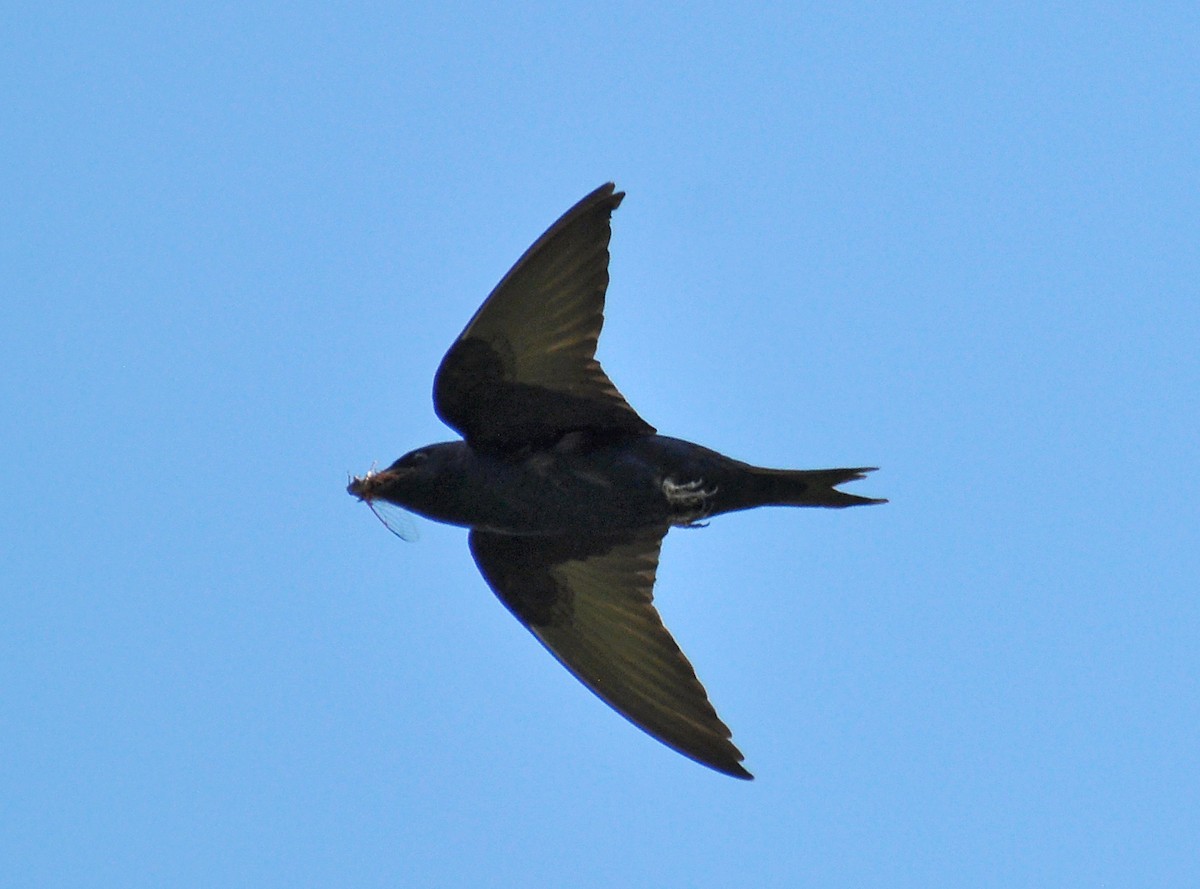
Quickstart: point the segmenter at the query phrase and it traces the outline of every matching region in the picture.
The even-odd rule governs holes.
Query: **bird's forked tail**
[[[886,499],[865,497],[836,490],[837,485],[865,478],[867,473],[874,471],[878,467],[847,468],[816,470],[789,470],[754,467],[752,473],[757,482],[759,500],[757,505],[802,506],[840,508],[859,505],[886,503]]]

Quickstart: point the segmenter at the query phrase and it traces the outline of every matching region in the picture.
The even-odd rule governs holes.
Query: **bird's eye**
[[[428,453],[423,451],[418,451],[410,454],[405,462],[411,465],[415,465],[423,462],[428,459]]]

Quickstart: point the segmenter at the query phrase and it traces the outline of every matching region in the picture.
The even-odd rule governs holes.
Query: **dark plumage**
[[[410,452],[383,471],[353,479],[347,490],[361,500],[390,502],[438,521],[470,528],[470,548],[481,573],[503,603],[569,671],[625,717],[667,745],[716,770],[741,778],[751,778],[689,663],[663,625],[651,599],[661,542],[671,525],[691,525],[721,513],[767,505],[840,507],[885,502],[836,490],[837,485],[861,478],[872,469],[780,470],[754,467],[689,442],[658,435],[625,401],[593,356],[603,321],[611,214],[624,198],[610,182],[585,197],[544,233],[493,290],[444,358],[434,380],[436,413],[466,440],[435,444]]]

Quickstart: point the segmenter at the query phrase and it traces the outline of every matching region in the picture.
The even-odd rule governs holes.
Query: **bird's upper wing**
[[[568,211],[533,244],[493,290],[444,357],[433,384],[436,413],[478,450],[504,451],[553,442],[570,431],[588,431],[600,434],[654,434],[654,430],[628,405],[593,356],[601,329],[608,276],[610,216],[624,196],[610,182],[588,195]]]
[[[664,626],[651,600],[663,528],[621,538],[512,536],[477,530],[470,531],[470,547],[480,571],[504,604],[572,674],[622,715],[654,737],[687,756],[718,771],[740,778],[752,777],[740,764],[743,756],[730,741],[731,731],[718,717],[692,667]]]

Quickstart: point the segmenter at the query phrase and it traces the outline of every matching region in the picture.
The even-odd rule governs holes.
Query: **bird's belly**
[[[564,471],[561,467],[555,472],[534,472],[493,488],[493,508],[486,509],[473,526],[504,533],[523,534],[604,533],[666,524],[667,518],[661,491],[649,477],[629,477],[576,467]]]
[[[641,528],[690,523],[707,515],[706,496],[712,488],[705,479],[716,467],[695,462],[697,453],[723,460],[711,451],[654,435],[626,444],[579,453],[538,452],[516,463],[497,464],[488,475],[486,505],[469,525],[503,533],[522,534],[605,533]]]

